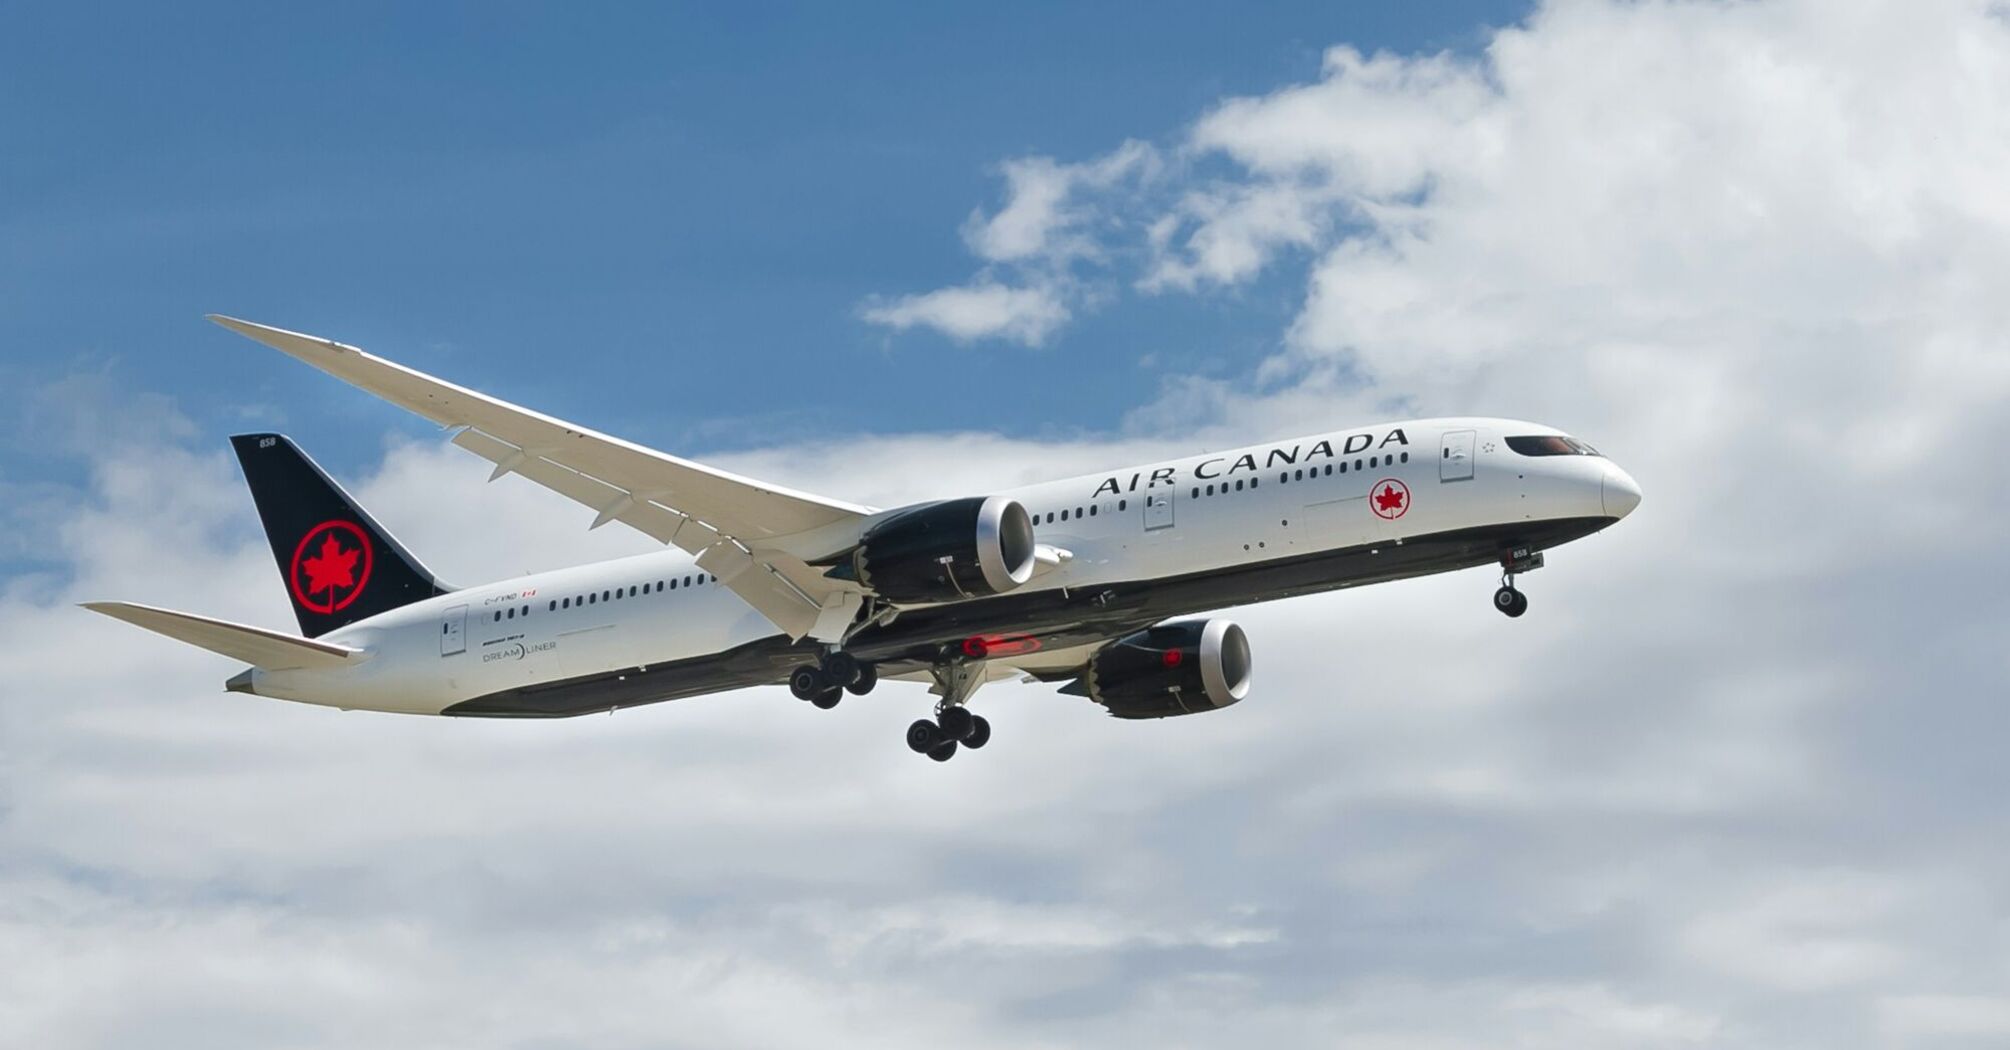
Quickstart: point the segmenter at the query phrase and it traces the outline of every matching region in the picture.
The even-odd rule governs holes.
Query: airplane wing
[[[130,602],[84,602],[81,607],[267,670],[334,667],[361,657],[363,650],[242,624]]]
[[[615,520],[697,555],[700,564],[792,637],[838,638],[864,598],[857,583],[829,579],[804,560],[840,551],[854,543],[874,509],[791,490],[669,455],[464,388],[337,342],[218,315],[208,315],[213,322],[279,350],[363,390],[458,432],[452,442],[496,464],[491,481],[514,472],[596,511],[593,528]]]

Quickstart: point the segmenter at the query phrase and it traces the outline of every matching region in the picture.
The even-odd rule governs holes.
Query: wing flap
[[[360,649],[188,613],[134,603],[113,601],[81,603],[83,608],[267,670],[337,667],[361,658],[365,654]]]

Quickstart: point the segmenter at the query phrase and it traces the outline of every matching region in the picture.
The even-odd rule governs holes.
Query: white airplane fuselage
[[[1004,492],[1031,512],[1039,543],[1066,553],[1010,594],[902,611],[890,624],[860,632],[857,645],[894,666],[967,630],[972,642],[1000,661],[1069,644],[1074,623],[1119,608],[1178,615],[1371,582],[1486,564],[1514,545],[1551,546],[1595,532],[1633,510],[1641,491],[1624,471],[1599,454],[1526,455],[1508,447],[1508,436],[1562,435],[1551,427],[1497,418],[1418,420],[1340,431],[1028,486]],[[233,690],[340,708],[423,714],[570,715],[780,680],[816,646],[793,641],[680,550],[666,551],[531,575],[427,598],[343,627],[322,640],[364,650],[362,659],[334,669],[252,670],[232,680]]]

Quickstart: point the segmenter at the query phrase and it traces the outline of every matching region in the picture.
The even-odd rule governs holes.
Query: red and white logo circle
[[[1383,479],[1375,484],[1370,493],[1370,507],[1377,516],[1389,520],[1400,518],[1408,511],[1410,503],[1410,492],[1402,481],[1394,479]]]
[[[367,533],[357,524],[343,520],[330,520],[314,527],[302,538],[292,557],[289,578],[292,593],[300,606],[313,612],[326,615],[344,609],[360,596],[370,575],[374,560],[372,544]]]

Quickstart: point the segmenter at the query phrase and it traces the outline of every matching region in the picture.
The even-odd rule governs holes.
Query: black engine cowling
[[[1034,531],[1030,515],[1016,500],[994,496],[959,499],[921,506],[883,521],[867,532],[853,554],[853,566],[858,580],[886,600],[902,603],[941,602],[999,594],[1023,585],[1032,577],[1035,561]]]
[[[1222,619],[1174,621],[1131,634],[1096,651],[1082,677],[1065,691],[1086,694],[1118,718],[1145,719],[1198,713],[1229,706],[1247,695],[1253,664],[1246,634],[1238,624]]]

